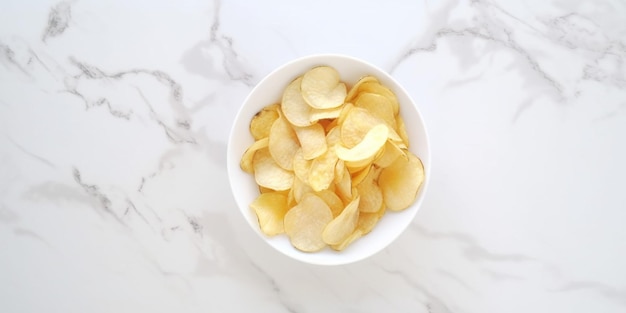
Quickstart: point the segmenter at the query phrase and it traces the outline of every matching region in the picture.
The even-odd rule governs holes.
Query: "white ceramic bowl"
[[[227,151],[227,167],[231,188],[239,209],[250,226],[266,243],[287,256],[307,263],[325,265],[335,265],[351,263],[364,259],[382,250],[397,238],[413,220],[424,198],[430,178],[430,152],[426,128],[418,109],[408,94],[392,77],[382,70],[364,61],[352,57],[340,55],[313,55],[291,61],[275,70],[266,77],[253,89],[244,102],[236,116],[230,135]],[[413,205],[400,212],[388,211],[370,233],[352,243],[349,247],[339,253],[329,248],[313,253],[305,253],[294,248],[285,234],[269,237],[261,233],[255,213],[248,205],[259,195],[258,188],[252,175],[241,170],[239,165],[241,157],[248,146],[254,142],[249,132],[249,124],[253,116],[264,107],[280,101],[284,89],[290,82],[310,69],[322,65],[333,66],[340,74],[341,80],[351,86],[362,76],[373,75],[382,83],[395,92],[400,104],[400,113],[405,122],[410,142],[410,150],[422,160],[425,170],[425,179]]]

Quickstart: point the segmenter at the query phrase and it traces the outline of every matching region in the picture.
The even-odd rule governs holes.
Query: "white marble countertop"
[[[289,1],[40,1],[1,1],[0,7],[0,312],[604,312],[626,312],[626,7],[623,1],[490,2],[486,1],[381,2]],[[232,121],[245,96],[264,75],[289,60],[316,53],[340,53],[362,58],[384,69],[401,82],[416,101],[428,126],[432,147],[432,176],[426,200],[409,229],[386,250],[362,262],[338,267],[312,266],[288,259],[261,241],[245,223],[230,192],[225,167],[226,143]]]

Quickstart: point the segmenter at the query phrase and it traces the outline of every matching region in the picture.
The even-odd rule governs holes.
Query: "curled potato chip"
[[[340,82],[339,78],[339,74],[334,68],[327,66],[319,66],[307,71],[303,76],[301,84],[301,90],[304,100],[312,107],[318,109],[328,109],[337,107],[343,104],[347,93],[345,84]]]
[[[390,89],[383,85],[378,82],[365,82],[359,86],[359,92],[365,92],[377,94],[381,95],[387,98],[391,104],[393,109],[394,115],[398,115],[399,111],[399,104],[397,98],[394,93]]]
[[[342,144],[348,148],[352,148],[362,141],[366,134],[374,127],[380,124],[385,124],[382,120],[373,116],[365,108],[353,107],[347,114],[344,121],[340,125],[340,135]]]
[[[366,109],[369,113],[378,118],[384,121],[389,127],[395,128],[396,126],[395,113],[394,115],[393,107],[388,99],[384,96],[372,93],[362,93],[355,99],[354,106]]]
[[[344,203],[345,204],[349,203],[353,198],[352,187],[351,177],[349,171],[345,170],[344,169],[342,178],[336,184],[336,191],[337,195],[341,198]]]
[[[360,197],[357,197],[350,202],[337,217],[335,217],[332,221],[328,223],[323,232],[322,237],[324,242],[330,245],[334,245],[339,244],[352,234],[357,224],[359,213],[359,205]]]
[[[273,123],[279,116],[278,109],[279,111],[279,104],[275,104],[265,107],[255,115],[252,119],[250,123],[250,132],[255,140],[259,140],[265,138],[269,136],[270,130]]]
[[[358,186],[367,176],[371,170],[372,166],[368,164],[368,165],[365,166],[358,169],[357,171],[351,172],[351,177],[352,185],[354,186]]]
[[[294,156],[300,147],[297,137],[295,132],[287,120],[280,116],[273,124],[270,130],[268,150],[278,165],[284,169],[289,170],[293,170],[293,162]]]
[[[313,159],[323,154],[327,149],[326,134],[322,125],[318,124],[314,124],[309,126],[303,127],[295,127],[295,132],[299,142],[302,148],[302,155],[304,159],[309,160]]]
[[[253,167],[255,180],[258,185],[278,191],[283,190],[287,190],[292,187],[294,178],[294,173],[281,168],[274,160],[270,154],[268,148],[261,148],[253,155]]]
[[[312,108],[310,112],[309,119],[312,123],[318,122],[319,120],[328,119],[333,119],[337,118],[340,114],[342,110],[343,106],[339,106],[339,107],[327,109],[318,109]]]
[[[420,159],[408,151],[406,159],[401,157],[397,158],[390,166],[382,170],[378,179],[378,182],[383,194],[384,202],[389,209],[393,211],[399,211],[405,209],[413,203],[416,197],[418,191],[424,179],[424,169]]]
[[[375,76],[368,75],[359,79],[355,85],[351,88],[346,96],[346,102],[349,102],[356,98],[359,92],[359,87],[363,84],[369,82],[378,82],[378,81]]]
[[[338,244],[329,246],[333,249],[337,251],[341,251],[348,247],[351,243],[360,238],[364,235],[362,231],[361,230],[357,228],[353,233],[348,236],[345,240]]]
[[[408,149],[409,147],[409,142],[405,124],[404,121],[401,116],[398,115],[396,118],[396,123],[397,132],[402,141],[403,144],[404,142],[404,147],[401,148]]]
[[[379,167],[385,168],[391,165],[398,157],[402,157],[406,158],[406,154],[397,144],[392,141],[387,141],[384,148],[383,152],[380,157],[374,160],[374,164]]]
[[[252,173],[254,172],[253,165],[253,158],[255,153],[260,149],[268,147],[269,143],[269,138],[265,137],[253,143],[244,153],[240,162],[240,166],[245,172]]]
[[[336,153],[338,158],[343,160],[346,162],[355,162],[369,160],[375,156],[377,152],[381,149],[387,140],[389,132],[389,128],[385,125],[379,124],[370,129],[359,143],[351,148],[347,148],[340,145],[336,145]]]
[[[269,236],[273,236],[284,232],[284,226],[283,222],[285,214],[288,210],[287,201],[287,197],[285,194],[278,192],[268,192],[260,195],[249,205],[253,209],[257,216],[261,230],[265,234]]]
[[[285,233],[288,235],[293,246],[298,249],[305,252],[312,252],[319,251],[327,245],[322,238],[322,234],[325,228],[333,219],[331,210],[325,202],[319,197],[313,194],[306,194],[301,202],[292,208],[285,214],[284,221],[284,225]]]
[[[359,218],[357,224],[357,229],[362,231],[363,236],[364,235],[370,232],[375,226],[385,213],[386,211],[385,206],[383,203],[381,207],[378,211],[369,213],[367,212],[359,212]]]

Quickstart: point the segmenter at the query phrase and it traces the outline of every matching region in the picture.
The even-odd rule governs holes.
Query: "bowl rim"
[[[431,178],[431,168],[432,162],[430,141],[428,133],[428,128],[421,113],[414,100],[406,90],[391,74],[377,66],[365,60],[348,55],[331,53],[311,54],[293,59],[277,67],[262,78],[249,92],[244,100],[240,105],[233,121],[229,134],[227,145],[227,169],[230,189],[239,210],[242,216],[253,230],[265,243],[286,256],[304,263],[329,266],[349,264],[364,260],[382,251],[398,238],[414,220],[424,201]],[[340,60],[348,60],[355,62],[383,75],[385,80],[391,81],[396,94],[400,91],[409,101],[408,106],[412,106],[421,125],[422,141],[425,148],[419,156],[424,165],[425,178],[418,192],[415,202],[411,205],[416,207],[410,217],[410,221],[399,231],[377,249],[370,249],[351,258],[341,257],[343,252],[335,252],[339,257],[330,262],[308,257],[307,256],[317,254],[303,252],[291,247],[296,253],[289,253],[269,242],[271,238],[263,234],[258,227],[258,221],[254,226],[250,221],[243,210],[249,211],[249,204],[242,204],[238,198],[238,194],[235,190],[233,175],[233,171],[242,171],[239,166],[240,155],[236,155],[232,144],[237,130],[238,122],[244,113],[246,106],[257,92],[261,88],[274,76],[297,64],[319,60],[318,64],[329,63],[327,59]],[[287,237],[284,233],[281,237]]]

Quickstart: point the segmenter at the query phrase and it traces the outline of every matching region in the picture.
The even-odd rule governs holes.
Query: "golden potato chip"
[[[349,91],[346,96],[346,102],[350,102],[354,99],[355,99],[357,95],[359,92],[359,87],[363,84],[369,82],[378,82],[378,81],[374,76],[368,75],[361,78],[357,82]]]
[[[263,233],[269,236],[273,236],[284,232],[284,226],[283,222],[285,214],[288,210],[287,203],[287,198],[284,194],[277,192],[270,192],[268,193],[264,193],[258,196],[250,205],[256,214],[259,222],[260,227]]]
[[[301,91],[303,99],[312,107],[318,109],[328,109],[337,107],[343,104],[346,96],[346,87],[344,83],[340,82],[339,78],[339,74],[334,68],[327,66],[319,66],[310,70],[303,75],[301,85]]]
[[[340,181],[336,184],[336,191],[337,195],[341,198],[345,205],[352,201],[353,197],[352,188],[351,178],[350,173],[346,170],[344,171],[343,172],[343,176]]]
[[[343,178],[344,172],[346,169],[343,160],[338,160],[335,166],[335,176],[333,182],[336,184],[338,184],[341,180]]]
[[[305,195],[309,193],[313,193],[314,191],[308,184],[308,183],[302,181],[297,177],[295,177],[294,180],[293,185],[291,190],[293,191],[293,196],[296,203],[300,203]]]
[[[383,147],[383,152],[380,157],[374,160],[374,164],[379,167],[384,168],[390,166],[398,157],[402,157],[406,158],[406,154],[397,144],[392,141],[386,141],[384,149]]]
[[[293,161],[293,169],[296,176],[302,181],[308,183],[308,179],[310,168],[311,168],[312,160],[306,160],[303,155],[302,148],[295,153]]]
[[[335,108],[325,109],[318,109],[312,108],[310,112],[309,120],[313,123],[320,121],[318,120],[329,119],[336,119],[340,114],[342,110],[343,106],[344,105],[342,105]]]
[[[370,129],[359,143],[351,148],[347,148],[338,144],[336,147],[336,153],[338,158],[343,160],[346,162],[356,162],[366,160],[373,158],[376,154],[383,146],[387,140],[389,132],[389,128],[385,125],[379,124]]]
[[[361,199],[359,206],[359,210],[362,212],[368,212],[366,213],[376,212],[380,209],[383,204],[383,197],[382,192],[376,180],[377,179],[378,171],[376,170],[370,170],[365,178],[359,184],[355,184]]]
[[[258,140],[251,145],[244,153],[240,162],[240,166],[245,172],[250,173],[254,173],[253,164],[253,158],[255,153],[260,149],[268,147],[269,143],[269,140],[266,136],[265,138]]]
[[[362,231],[361,230],[357,228],[353,233],[348,236],[345,240],[340,243],[336,245],[331,245],[330,247],[335,250],[337,251],[341,251],[348,247],[351,243],[360,238],[364,235]]]
[[[274,104],[264,108],[256,114],[253,118],[250,123],[250,132],[255,140],[259,140],[265,138],[269,136],[270,130],[273,123],[278,117],[279,104]]]
[[[287,190],[292,187],[294,178],[294,173],[281,168],[274,160],[270,154],[268,148],[261,148],[253,155],[253,167],[255,180],[258,185],[278,191],[283,190]]]
[[[395,128],[396,126],[395,113],[394,115],[393,107],[388,99],[384,96],[372,93],[360,93],[354,102],[354,106],[366,109],[369,113],[378,118],[384,121],[389,127]]]
[[[319,197],[313,194],[307,194],[300,203],[293,207],[285,214],[284,221],[284,225],[285,233],[288,235],[293,246],[298,249],[305,252],[314,252],[323,249],[326,245],[322,238],[322,234],[328,223],[330,223],[333,219],[331,210],[325,202]]]
[[[309,171],[309,178],[308,182],[311,187],[316,191],[320,191],[326,189],[328,189],[330,185],[334,180],[335,168],[338,158],[333,147],[330,147],[326,152],[317,158],[312,161],[311,167]]]
[[[387,98],[391,104],[393,109],[394,115],[398,115],[399,111],[399,104],[397,98],[393,92],[388,88],[378,82],[365,82],[359,86],[359,92],[365,92],[377,94],[381,95]]]
[[[424,179],[424,169],[421,160],[410,152],[407,152],[407,159],[400,157],[395,160],[390,166],[382,170],[378,179],[378,182],[383,194],[384,202],[389,209],[393,211],[397,211],[405,209],[413,203],[416,197],[418,191]]]
[[[357,230],[361,230],[363,235],[368,234],[375,226],[385,213],[386,209],[383,203],[378,211],[369,213],[365,212],[359,212],[359,218],[357,222]]]
[[[293,207],[293,206],[297,205],[297,203],[294,196],[294,191],[293,189],[289,189],[287,196],[287,205],[288,209]]]
[[[409,142],[405,124],[404,121],[400,115],[399,114],[396,118],[397,127],[397,132],[399,136],[404,144],[404,147],[401,148],[408,149],[409,147]]]
[[[334,218],[335,217],[337,216],[343,211],[344,207],[344,203],[336,193],[328,189],[316,193],[319,197],[323,199],[326,204],[328,205],[332,212]]]
[[[370,171],[372,167],[370,164],[366,164],[368,165],[354,169],[357,169],[353,171],[350,167],[349,170],[351,173],[351,181],[353,186],[357,186],[358,185],[366,178]]]
[[[312,109],[304,100],[301,93],[300,86],[302,81],[302,77],[298,77],[288,85],[283,93],[281,109],[287,120],[293,125],[302,127],[311,125],[315,122],[310,119]]]
[[[327,149],[326,134],[324,129],[321,125],[317,123],[306,127],[294,127],[295,132],[301,147],[302,147],[302,155],[304,159],[309,160],[313,159],[323,154]]]
[[[261,186],[259,186],[259,192],[262,193],[276,192],[275,190]]]
[[[347,117],[351,110],[354,106],[353,104],[348,102],[343,105],[340,114],[336,119],[336,124],[338,125],[342,125],[345,121],[346,117]]]
[[[340,125],[340,135],[342,144],[348,148],[352,148],[362,141],[366,134],[374,127],[380,124],[384,125],[384,121],[375,117],[366,110],[367,109],[356,107],[351,108],[345,116],[345,120]]]
[[[300,146],[295,132],[287,120],[280,116],[273,124],[270,131],[269,140],[269,151],[272,156],[278,165],[284,169],[289,170],[293,170],[293,159]]]
[[[359,209],[358,209],[360,198],[358,196],[345,207],[341,213],[330,222],[327,225],[323,231],[322,236],[324,242],[330,245],[335,245],[339,244],[352,234],[357,224],[359,213]]]

